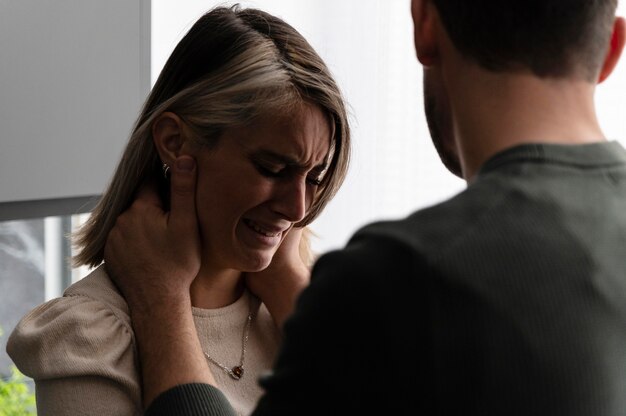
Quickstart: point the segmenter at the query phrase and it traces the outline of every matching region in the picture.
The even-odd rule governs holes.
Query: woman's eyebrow
[[[252,157],[256,159],[264,160],[264,161],[283,164],[287,166],[292,167],[299,169],[307,169],[307,166],[300,164],[297,159],[271,150],[261,149],[256,151],[252,152]],[[322,173],[327,167],[327,158],[325,158],[323,162],[314,167],[311,171]]]

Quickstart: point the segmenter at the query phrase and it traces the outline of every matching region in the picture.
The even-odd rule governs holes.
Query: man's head
[[[433,0],[443,25],[456,48],[466,58],[474,61],[487,70],[496,71],[530,71],[538,77],[576,76],[591,82],[596,81],[607,51],[607,47],[612,28],[618,0]]]
[[[613,49],[621,48],[610,35],[613,33],[617,0],[412,0],[412,10],[415,27],[415,44],[418,57],[424,68],[424,100],[426,116],[433,141],[442,160],[448,169],[457,176],[461,176],[461,162],[453,126],[454,120],[448,94],[452,94],[441,72],[442,44],[448,45],[459,58],[449,65],[465,62],[487,72],[505,74],[526,74],[545,79],[565,78],[592,83],[602,80],[610,73],[620,53],[608,53]],[[457,70],[457,75],[465,73]]]

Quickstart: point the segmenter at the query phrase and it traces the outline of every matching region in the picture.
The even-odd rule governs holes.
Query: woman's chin
[[[250,273],[255,272],[259,272],[265,270],[271,263],[273,256],[271,255],[258,255],[254,256],[250,256],[245,259],[245,261],[242,261],[242,269],[241,271]]]

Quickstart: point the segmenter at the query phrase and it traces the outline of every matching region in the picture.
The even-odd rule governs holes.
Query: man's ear
[[[426,67],[432,66],[436,62],[438,55],[438,48],[436,32],[437,30],[438,15],[432,0],[412,0],[411,9],[414,27],[414,41],[417,57],[420,63]]]
[[[183,133],[183,122],[177,115],[171,112],[165,112],[156,118],[152,125],[152,135],[155,146],[162,162],[171,165],[181,153],[185,139]]]
[[[609,49],[599,74],[598,83],[600,83],[607,79],[616,66],[623,50],[626,36],[626,24],[623,17],[616,17],[614,21],[612,34],[611,37]]]

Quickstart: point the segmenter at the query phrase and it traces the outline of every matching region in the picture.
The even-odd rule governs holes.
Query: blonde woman
[[[23,318],[10,337],[7,350],[19,369],[35,380],[39,415],[125,415],[142,414],[141,364],[126,302],[108,276],[103,258],[105,240],[120,215],[130,206],[141,187],[150,184],[159,188],[161,206],[169,207],[169,174],[172,164],[181,157],[192,156],[197,170],[196,209],[201,253],[199,271],[191,289],[194,321],[208,365],[238,414],[249,414],[261,393],[256,379],[271,366],[280,340],[281,317],[274,316],[270,302],[257,296],[264,281],[293,281],[271,295],[295,298],[308,279],[308,268],[300,252],[307,242],[299,240],[301,229],[314,220],[337,191],[347,171],[350,143],[345,106],[340,92],[326,65],[301,35],[284,21],[259,10],[219,7],[202,16],[175,48],[145,103],[112,181],[88,222],[78,234],[76,242],[80,250],[74,263],[96,267],[91,274],[65,291],[64,296],[37,307]],[[275,277],[271,263],[282,244],[281,263],[291,265]]]

